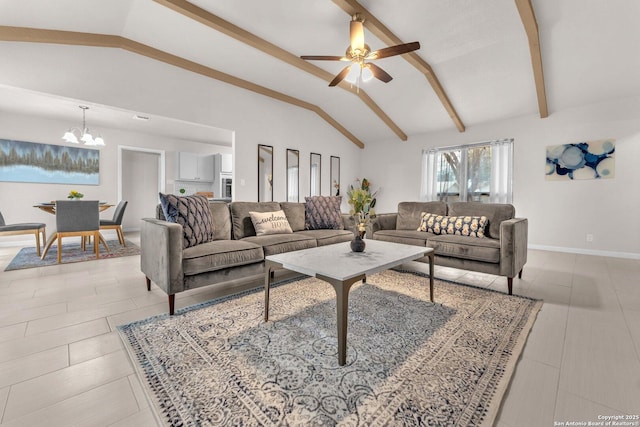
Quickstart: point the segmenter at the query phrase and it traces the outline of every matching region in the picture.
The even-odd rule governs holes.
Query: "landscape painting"
[[[99,185],[99,150],[10,140],[0,139],[0,181],[35,183],[46,183],[92,185]]]
[[[552,146],[547,146],[546,151],[546,180],[572,180],[595,179],[610,179],[615,177],[615,140],[613,139],[599,140],[574,143]]]

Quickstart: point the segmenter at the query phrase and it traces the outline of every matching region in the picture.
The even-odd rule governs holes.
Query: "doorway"
[[[127,200],[128,203],[122,226],[125,231],[140,231],[140,218],[155,218],[155,210],[158,203],[158,192],[165,192],[165,151],[134,147],[118,146],[118,200]]]

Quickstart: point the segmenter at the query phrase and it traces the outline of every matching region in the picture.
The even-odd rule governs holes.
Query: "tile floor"
[[[8,272],[3,271],[20,247],[0,247],[0,426],[155,426],[156,422],[115,329],[116,325],[168,311],[166,294],[156,288],[147,293],[137,256]],[[514,282],[515,293],[541,299],[545,302],[531,333],[496,422],[497,427],[548,426],[567,421],[595,422],[599,416],[640,415],[640,261],[539,251],[530,251],[523,278]],[[505,278],[438,267],[436,276],[506,291]],[[176,306],[180,308],[216,296],[209,287],[177,295]],[[138,236],[128,234],[127,239],[137,242]]]

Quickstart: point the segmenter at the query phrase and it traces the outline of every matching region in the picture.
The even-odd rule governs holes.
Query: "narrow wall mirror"
[[[286,165],[287,171],[286,186],[287,202],[299,202],[299,150],[287,149],[287,154]]]
[[[258,202],[273,201],[273,146],[258,144]]]
[[[321,155],[317,153],[310,153],[310,196],[321,196]]]
[[[334,156],[330,156],[330,179],[332,191],[332,195],[339,196],[340,194],[340,157]]]

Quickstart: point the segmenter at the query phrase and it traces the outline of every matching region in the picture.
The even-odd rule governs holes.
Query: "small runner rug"
[[[492,425],[518,359],[542,302],[436,279],[434,304],[428,301],[428,278],[406,272],[386,271],[369,277],[366,284],[355,284],[350,291],[346,366],[338,366],[335,293],[332,286],[313,277],[276,285],[270,295],[270,321],[263,322],[264,292],[259,289],[201,304],[178,311],[174,316],[163,315],[120,326],[119,331],[158,418],[166,426],[319,426],[332,425],[355,426],[394,426],[398,425],[477,426]]]
[[[19,252],[9,264],[4,271],[8,271],[53,265],[57,265],[57,245],[52,245],[43,261],[38,255],[35,246],[22,248]],[[87,245],[85,251],[82,251],[80,243],[72,243],[68,244],[63,241],[62,264],[96,260],[95,254],[93,251],[93,244]],[[107,252],[102,244],[100,246],[100,259],[114,258],[119,257],[136,255],[140,255],[140,248],[129,241],[125,239],[126,247],[121,246],[117,239],[109,240],[107,242],[111,252]]]

